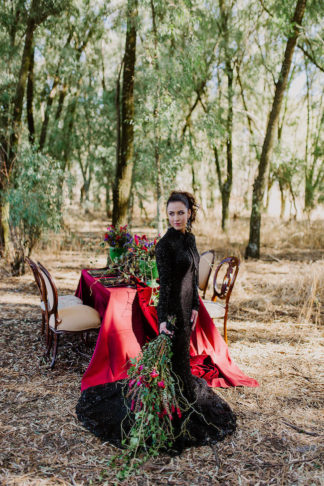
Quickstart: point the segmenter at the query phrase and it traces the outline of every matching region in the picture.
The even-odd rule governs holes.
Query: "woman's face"
[[[169,220],[170,225],[175,229],[184,233],[186,229],[187,222],[191,214],[191,210],[186,207],[184,203],[176,201],[177,202],[170,202],[167,207],[167,212]]]

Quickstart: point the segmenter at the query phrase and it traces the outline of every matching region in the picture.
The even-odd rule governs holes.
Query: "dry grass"
[[[322,336],[324,284],[323,250],[300,247],[294,251],[286,241],[287,233],[282,232],[281,244],[270,230],[260,261],[243,262],[232,300],[229,328],[230,352],[232,357],[245,372],[260,382],[258,389],[240,388],[217,390],[232,406],[239,418],[237,432],[214,450],[208,447],[187,450],[179,457],[162,456],[147,463],[141,470],[140,475],[123,483],[129,485],[306,485],[323,485],[323,390],[320,377],[323,348]],[[48,362],[42,358],[43,343],[39,333],[40,317],[37,292],[30,273],[20,278],[12,278],[0,267],[0,288],[2,360],[0,399],[1,437],[0,474],[3,485],[31,486],[110,485],[116,483],[114,471],[107,467],[107,459],[116,451],[108,444],[102,443],[82,427],[75,417],[75,405],[78,399],[81,377],[87,366],[95,341],[94,335],[89,349],[75,339],[63,339],[55,371],[49,371]],[[81,268],[92,262],[94,266],[102,265],[105,259],[102,253],[94,254],[104,223],[96,221],[89,223],[79,221],[65,237],[64,251],[58,238],[37,250],[36,256],[49,265],[63,294],[75,291]],[[215,246],[219,258],[233,251],[242,255],[243,247],[241,230],[245,223],[237,220],[237,229],[228,237],[220,235],[212,240],[210,236],[197,236],[200,250]]]

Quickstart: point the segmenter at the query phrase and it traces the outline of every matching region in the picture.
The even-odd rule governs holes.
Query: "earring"
[[[186,224],[186,230],[189,232],[191,232],[191,225],[192,227],[191,221],[191,217],[189,217]]]

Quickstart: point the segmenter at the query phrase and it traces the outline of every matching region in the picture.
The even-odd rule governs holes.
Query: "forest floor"
[[[126,485],[308,485],[324,485],[323,461],[324,455],[323,386],[320,376],[323,353],[324,291],[324,223],[268,225],[263,230],[264,244],[260,260],[243,261],[231,300],[228,328],[230,355],[245,373],[259,381],[261,387],[221,389],[216,390],[232,407],[238,416],[237,432],[218,445],[217,450],[206,447],[186,450],[178,457],[163,455],[149,461],[140,468],[139,475],[122,482]],[[1,431],[0,482],[4,485],[34,486],[117,485],[115,471],[107,466],[107,461],[117,450],[98,439],[82,427],[76,418],[75,409],[80,393],[80,380],[89,362],[96,338],[94,334],[89,348],[74,338],[62,338],[56,368],[51,372],[48,361],[43,357],[44,344],[40,331],[40,314],[38,293],[30,270],[22,277],[11,277],[0,264],[1,375],[0,406]],[[89,223],[80,219],[71,222],[62,234],[51,239],[35,250],[34,256],[52,271],[61,294],[75,292],[82,267],[101,267],[105,260],[104,251],[98,245],[105,226],[102,220],[94,219]],[[209,234],[198,228],[197,241],[200,252],[213,247],[217,250],[217,261],[229,254],[243,255],[247,221],[236,221],[231,236]],[[151,232],[148,228],[134,228]]]

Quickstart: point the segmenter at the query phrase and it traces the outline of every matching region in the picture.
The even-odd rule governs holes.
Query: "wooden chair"
[[[240,261],[237,257],[231,256],[222,260],[217,267],[215,271],[213,283],[213,295],[211,301],[203,300],[205,306],[212,319],[224,318],[224,339],[226,343],[228,342],[227,335],[227,321],[229,304],[230,298],[240,266]],[[225,271],[222,283],[218,288],[217,279],[220,270]],[[224,303],[216,301],[218,299],[224,301]]]
[[[42,283],[41,279],[37,265],[34,261],[27,257],[25,257],[25,261],[27,262],[33,273],[36,284],[40,294],[40,298],[41,302],[40,304],[42,316],[41,330],[41,334],[44,334],[45,330],[45,318],[47,309],[47,305],[46,288]]]
[[[48,335],[46,355],[50,354],[53,342],[54,341],[52,352],[52,359],[50,367],[53,368],[55,364],[59,341],[59,336],[63,334],[79,334],[83,337],[88,331],[97,329],[101,326],[101,321],[99,313],[91,307],[84,305],[74,305],[58,309],[58,293],[54,282],[48,271],[38,261],[38,267],[41,279],[42,285],[46,287],[48,300],[46,316],[46,326]]]
[[[47,289],[46,285],[42,285],[42,278],[36,263],[31,259],[29,257],[25,257],[25,260],[28,264],[33,272],[34,278],[40,294],[40,298],[41,302],[40,304],[42,315],[41,333],[44,334],[45,330],[45,317],[47,310],[48,301],[47,294]],[[82,305],[83,303],[81,299],[71,294],[67,294],[69,295],[58,296],[58,309],[69,307],[75,305]]]
[[[214,263],[215,257],[215,250],[208,250],[200,255],[199,268],[198,285],[199,289],[204,293],[202,297],[204,300],[209,280]]]

